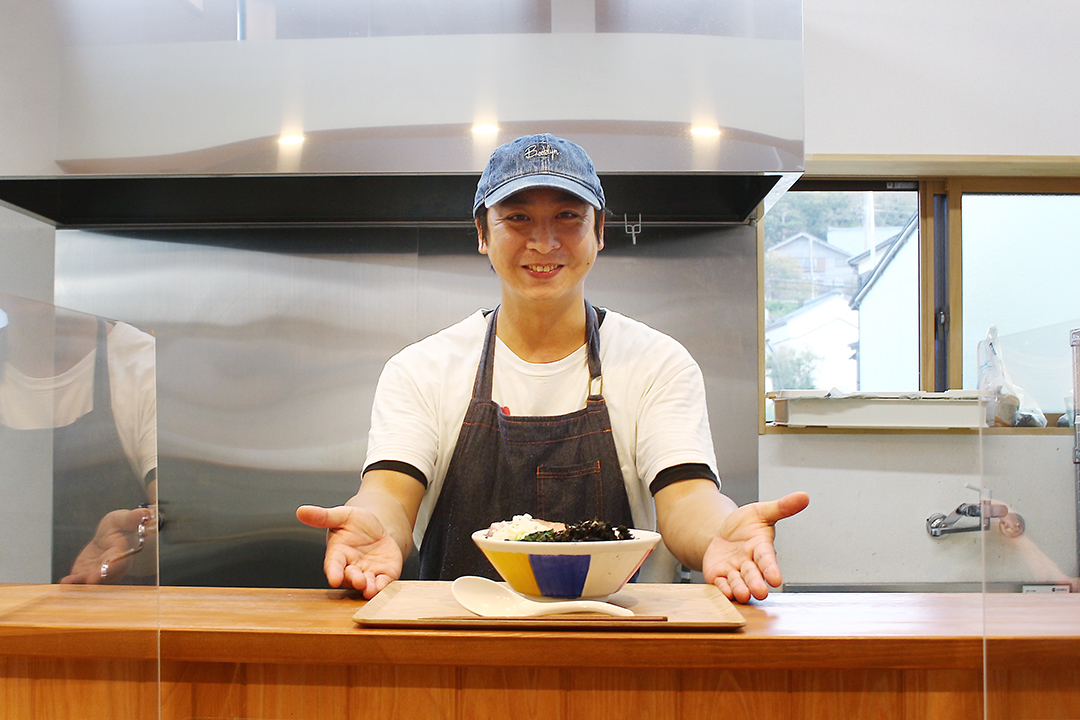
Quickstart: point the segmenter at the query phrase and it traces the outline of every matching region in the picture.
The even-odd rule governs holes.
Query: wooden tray
[[[608,600],[635,611],[636,617],[625,618],[589,613],[572,613],[533,618],[492,618],[476,616],[467,611],[452,597],[450,581],[395,581],[354,614],[353,620],[362,627],[405,628],[447,628],[563,630],[567,629],[600,630],[718,631],[740,629],[746,621],[733,605],[715,586],[700,584],[659,584],[631,583]]]

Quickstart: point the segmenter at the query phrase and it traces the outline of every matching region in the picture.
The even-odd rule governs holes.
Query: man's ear
[[[482,254],[486,254],[487,244],[483,227],[482,221],[478,218],[474,221],[476,226],[478,241],[478,252]]]
[[[603,211],[597,211],[600,213],[597,224],[598,236],[598,250],[602,250],[604,247],[604,240],[605,216]]]

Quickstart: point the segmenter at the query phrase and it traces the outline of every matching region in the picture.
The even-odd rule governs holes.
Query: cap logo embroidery
[[[557,156],[561,154],[558,149],[546,143],[536,143],[525,148],[524,153],[524,158],[529,159],[537,157],[550,156]]]

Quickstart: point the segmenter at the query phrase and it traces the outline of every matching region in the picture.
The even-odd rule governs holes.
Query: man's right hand
[[[371,599],[391,582],[400,577],[404,560],[400,547],[375,514],[364,508],[351,506],[324,507],[305,505],[297,509],[296,516],[302,522],[310,526],[327,529],[327,547],[324,562],[324,570],[330,585],[334,587],[346,586],[362,592],[365,598]]]

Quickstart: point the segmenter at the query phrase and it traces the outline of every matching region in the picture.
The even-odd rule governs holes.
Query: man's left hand
[[[716,536],[709,544],[702,561],[702,569],[705,582],[714,584],[730,599],[746,604],[751,598],[763,599],[769,594],[769,587],[779,587],[782,581],[774,545],[775,523],[802,511],[809,503],[809,496],[802,492],[795,492],[774,501],[752,503],[737,508],[725,518]]]

